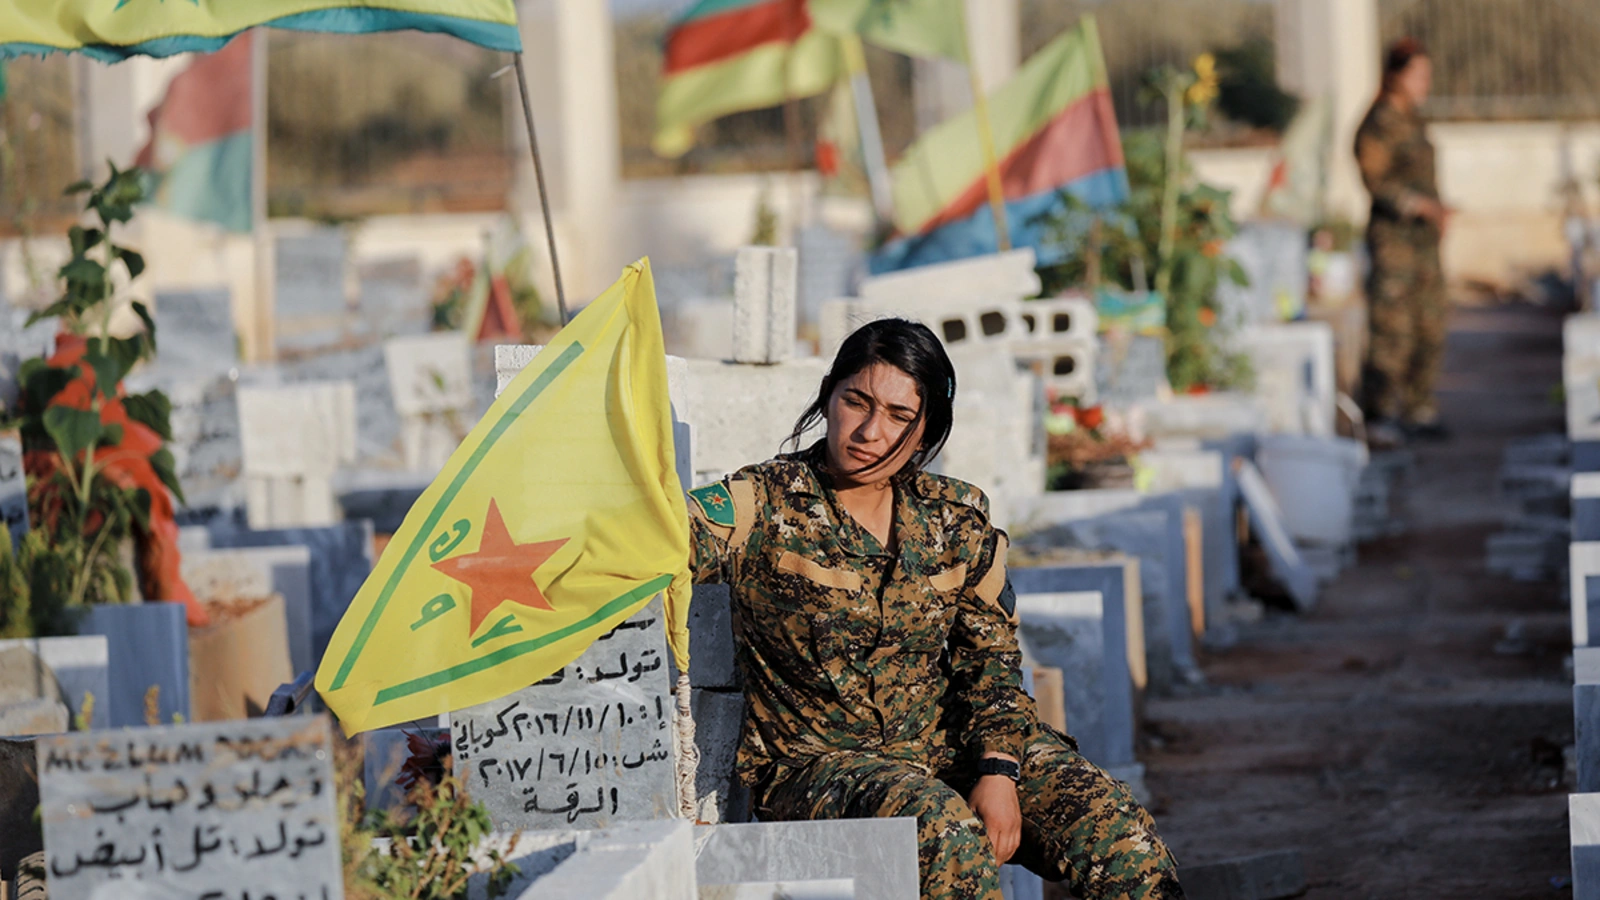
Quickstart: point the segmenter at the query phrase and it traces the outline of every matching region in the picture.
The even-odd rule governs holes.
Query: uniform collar
[[[819,440],[797,453],[785,455],[779,458],[800,463],[798,477],[792,478],[788,487],[791,492],[822,498],[833,494],[826,471],[826,452],[824,440]],[[923,469],[904,477],[897,486],[902,495],[921,506],[927,506],[936,495],[936,480]]]
[[[885,553],[878,543],[839,503],[826,472],[825,443],[820,440],[806,449],[781,458],[797,464],[787,486],[790,493],[817,498],[830,511],[841,548],[852,555],[869,556]],[[902,479],[896,487],[895,527],[902,541],[906,540],[912,523],[922,520],[933,496],[934,479],[925,472],[918,471]]]

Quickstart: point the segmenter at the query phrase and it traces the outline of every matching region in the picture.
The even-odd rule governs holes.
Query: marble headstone
[[[324,228],[308,234],[278,236],[274,250],[275,292],[274,296],[279,348],[303,350],[325,347],[338,341],[344,334],[348,316],[346,291],[347,269],[346,238],[340,229]]]
[[[169,369],[193,369],[201,371],[224,371],[239,364],[238,342],[232,315],[230,293],[225,289],[157,293],[155,297],[155,315],[158,328],[158,362],[161,367]]]
[[[270,897],[339,900],[343,895],[339,820],[336,813],[329,721],[325,718],[286,718],[163,727],[134,732],[70,734],[39,739],[37,747],[46,868],[50,895],[58,900],[88,900],[113,896],[138,900],[183,896],[233,900]]]
[[[451,714],[451,738],[456,770],[475,799],[486,806],[497,831],[603,828],[618,822],[667,818],[676,814],[672,725],[673,703],[662,600],[658,596],[609,634],[597,640],[578,659],[547,679],[497,700]]]

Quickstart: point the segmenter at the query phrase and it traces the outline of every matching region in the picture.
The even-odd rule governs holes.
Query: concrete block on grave
[[[1044,338],[1015,342],[1012,346],[1018,362],[1033,371],[1041,380],[1046,390],[1059,399],[1074,398],[1084,405],[1097,403],[1095,376],[1097,344],[1093,339],[1062,338]]]
[[[241,387],[238,391],[240,439],[248,496],[247,511],[252,527],[263,528],[325,525],[337,520],[331,478],[341,466],[355,462],[357,455],[355,386],[351,381],[300,384],[274,387]]]
[[[1270,431],[1279,434],[1330,436],[1334,434],[1338,391],[1335,364],[1334,336],[1331,326],[1323,322],[1304,321],[1287,323],[1257,324],[1241,329],[1236,339],[1240,348],[1250,360],[1256,375],[1254,394],[1265,406]]]
[[[1600,645],[1600,541],[1572,542],[1569,547],[1569,589],[1573,642],[1574,647],[1595,646]]]
[[[697,821],[714,824],[749,821],[749,792],[735,777],[734,768],[744,714],[743,692],[696,689],[692,691],[691,704],[696,729],[695,742],[700,752],[700,761],[696,773]]]
[[[687,360],[687,415],[678,416],[693,427],[695,485],[707,483],[744,466],[765,461],[785,450],[784,445],[801,413],[813,400],[830,361],[819,358],[797,358],[777,366],[746,366],[733,363],[704,360]],[[818,428],[801,440],[802,448],[822,434]]]
[[[26,481],[24,472],[20,436],[15,432],[0,432],[0,538],[10,539],[14,548],[19,546],[29,527]]]
[[[1031,247],[905,270],[864,279],[859,288],[860,298],[871,302],[914,303],[920,300],[938,300],[999,297],[1019,299],[1036,296],[1042,287],[1035,270],[1036,258]]]
[[[310,632],[313,664],[320,661],[336,627],[375,564],[373,524],[367,520],[347,520],[330,526],[298,528],[252,530],[230,522],[213,523],[210,532],[212,544],[219,549],[303,547],[310,552]]]
[[[339,820],[334,803],[331,725],[327,718],[291,717],[239,722],[169,726],[139,732],[136,741],[106,740],[104,735],[74,734],[38,739],[37,745],[44,843],[50,895],[57,898],[238,896],[241,885],[257,896],[338,897],[343,889]],[[209,798],[259,795],[263,785],[270,785],[270,801],[212,802]]]
[[[733,358],[733,340],[735,309],[733,301],[727,298],[702,298],[682,302],[669,312],[663,311],[663,323],[668,349],[672,353],[683,358],[725,360]]]
[[[0,671],[0,678],[6,679],[16,699],[42,697],[61,700],[67,707],[72,721],[84,715],[88,703],[88,726],[94,730],[110,727],[109,704],[109,659],[107,641],[102,635],[85,636],[0,640],[0,656],[21,660],[10,667],[10,675]],[[52,675],[55,688],[46,688]],[[36,660],[35,664],[26,663],[29,656]]]
[[[1095,564],[1011,568],[1009,573],[1022,618],[1019,636],[1039,663],[1063,669],[1068,731],[1078,739],[1084,756],[1102,767],[1131,764],[1135,758],[1135,692],[1145,684],[1143,618],[1138,602],[1128,602],[1128,570],[1131,560],[1115,559]],[[1100,616],[1073,614],[1076,609],[1088,613],[1097,604]],[[1101,639],[1098,648],[1091,647],[1096,629]],[[1023,606],[1022,597],[1038,598]],[[1098,668],[1089,670],[1089,663],[1098,661]],[[1098,597],[1098,604],[1089,603],[1089,597]],[[1067,598],[1059,603],[1050,598]]]
[[[724,885],[755,882],[852,878],[858,900],[914,900],[920,896],[915,821],[914,817],[816,821],[770,822],[696,827],[694,838],[697,881],[702,885]]]
[[[1036,664],[1060,669],[1062,676],[1067,723],[1084,756],[1092,761],[1110,761],[1105,657],[1108,643],[1102,598],[1098,593],[1083,592],[1039,594],[1017,594],[1018,638],[1025,658]]]
[[[1020,316],[1028,340],[1040,341],[1051,340],[1094,342],[1098,335],[1098,315],[1092,301],[1084,297],[1060,297],[1031,300],[1023,305]]]
[[[454,712],[450,719],[455,770],[473,797],[486,806],[496,829],[504,831],[603,828],[615,823],[672,817],[678,808],[674,778],[671,683],[662,602],[658,595],[609,635],[596,640],[578,659],[543,681],[494,701]]]
[[[1574,472],[1571,482],[1571,540],[1576,541],[1600,541],[1600,472]]]
[[[877,317],[877,314],[863,312],[860,301],[855,298],[836,298],[822,301],[818,313],[818,356],[831,360],[836,354],[845,339],[860,326]]]
[[[574,841],[575,851],[535,881],[519,896],[524,900],[698,900],[693,826],[679,820],[622,823]]]
[[[1569,823],[1572,875],[1572,895],[1575,900],[1593,900],[1600,897],[1600,793],[1577,793],[1569,795]]]
[[[998,527],[1008,528],[1016,515],[1043,491],[1045,471],[1044,437],[1038,412],[1045,402],[1038,378],[1017,369],[1008,350],[991,346],[952,347],[949,354],[957,372],[957,390],[954,407],[954,425],[950,439],[930,466],[930,470],[966,481],[982,489],[990,500],[990,518]]]
[[[1272,574],[1286,590],[1298,611],[1307,611],[1314,605],[1317,597],[1315,575],[1303,562],[1290,535],[1283,525],[1281,512],[1264,478],[1253,464],[1247,461],[1240,466],[1238,474],[1241,493],[1252,527],[1266,551]]]
[[[146,701],[152,688],[156,689],[154,711],[157,724],[192,719],[190,699],[189,649],[185,607],[178,603],[147,603],[132,605],[96,605],[90,609],[80,628],[80,634],[104,636],[108,645],[109,694],[106,698],[111,728],[146,726]]]
[[[314,669],[318,658],[314,652],[313,593],[311,578],[312,557],[310,548],[301,546],[223,548],[184,554],[179,568],[186,583],[202,602],[280,597],[284,613],[290,665],[295,673]]]
[[[778,363],[794,357],[797,330],[798,252],[792,248],[746,246],[739,249],[735,266],[735,306],[733,336],[733,360],[739,363],[768,364]]]
[[[1202,440],[1214,440],[1241,433],[1263,433],[1268,431],[1269,418],[1264,404],[1251,394],[1217,393],[1197,396],[1176,396],[1166,400],[1141,404],[1147,435],[1154,439],[1191,438]]]
[[[1600,793],[1600,647],[1575,647],[1573,653],[1574,675],[1573,699],[1574,719],[1574,738],[1577,773],[1577,790],[1582,793]]]
[[[233,319],[231,292],[225,288],[207,290],[165,291],[155,293],[153,315],[159,330],[159,342],[156,363],[160,368],[170,371],[190,370],[199,373],[225,372],[239,365],[239,340]]]
[[[64,733],[70,728],[70,715],[66,704],[58,700],[40,698],[0,706],[0,737],[15,737]]]
[[[350,324],[348,304],[351,276],[348,262],[347,241],[342,228],[317,228],[306,233],[276,236],[273,249],[275,330],[277,346],[282,350],[309,351],[334,345],[344,337]]]
[[[400,432],[403,460],[408,469],[435,472],[441,469],[473,424],[471,345],[465,336],[457,331],[392,338],[384,343],[383,352],[395,409],[400,417]]]

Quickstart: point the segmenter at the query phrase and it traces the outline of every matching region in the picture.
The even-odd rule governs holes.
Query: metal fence
[[[1417,38],[1427,46],[1434,64],[1434,91],[1427,110],[1432,117],[1446,119],[1583,119],[1600,117],[1600,2],[1594,0],[1380,0],[1381,34],[1385,46],[1403,35]]]

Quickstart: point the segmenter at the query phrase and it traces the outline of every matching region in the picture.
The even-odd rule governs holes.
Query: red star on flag
[[[476,633],[483,621],[503,603],[512,602],[536,609],[553,609],[533,579],[533,574],[570,539],[566,538],[541,542],[517,543],[510,535],[495,501],[491,499],[483,524],[482,536],[478,550],[433,563],[433,568],[468,586],[471,591],[471,616],[469,634]]]

